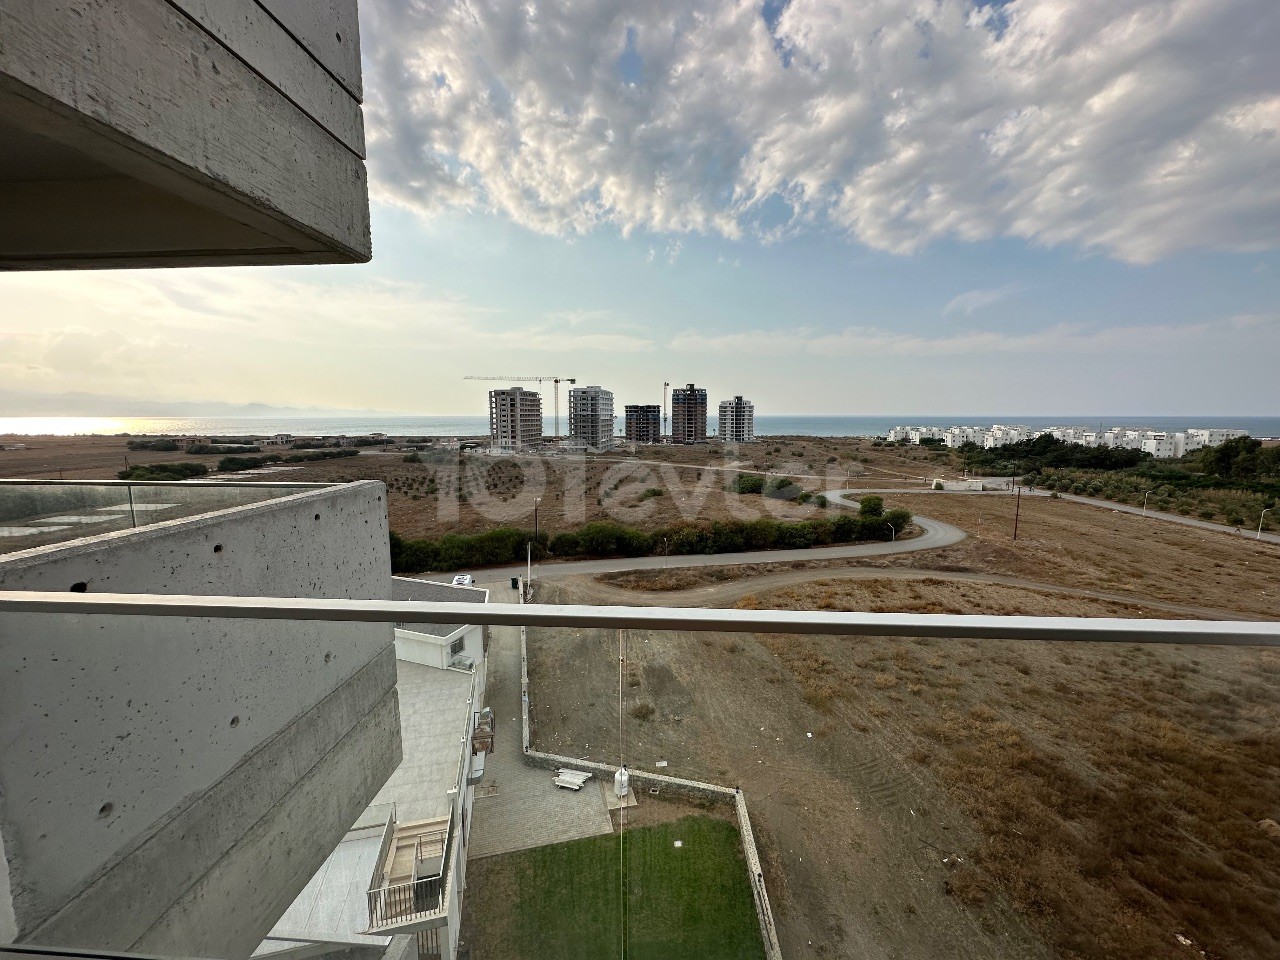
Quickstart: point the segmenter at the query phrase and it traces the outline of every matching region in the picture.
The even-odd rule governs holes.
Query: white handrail
[[[53,613],[304,620],[336,622],[445,623],[593,628],[955,638],[1267,646],[1280,646],[1280,621],[1181,620],[803,611],[611,606],[490,604],[335,599],[117,594],[96,594],[0,591],[0,613]]]

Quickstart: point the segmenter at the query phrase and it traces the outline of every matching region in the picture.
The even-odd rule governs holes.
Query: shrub
[[[232,454],[255,453],[261,452],[259,447],[250,445],[225,445],[191,444],[184,449],[187,454],[194,455]]]
[[[883,515],[884,509],[883,498],[874,495],[865,497],[860,501],[859,516],[864,517],[879,517]]]
[[[131,440],[127,441],[127,448],[133,450],[138,450],[175,451],[179,449],[178,443],[172,439],[164,438],[157,439],[145,439]]]
[[[665,491],[656,487],[652,487],[644,490],[639,499],[641,501],[665,495]]]
[[[900,534],[911,521],[912,516],[910,512],[904,509],[899,508],[886,512],[883,517],[883,521],[894,528],[895,533]]]
[[[402,462],[409,463],[419,463],[423,461],[419,453],[415,451],[402,457]]]
[[[209,470],[204,464],[193,462],[178,462],[174,463],[163,463],[135,466],[118,473],[117,477],[121,480],[152,481],[179,481],[206,474]]]
[[[743,474],[736,475],[726,488],[730,491],[742,494],[761,494],[764,489],[764,477],[756,474]]]

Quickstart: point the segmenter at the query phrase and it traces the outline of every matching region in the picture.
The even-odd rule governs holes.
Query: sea
[[[484,416],[318,416],[304,417],[117,417],[0,417],[0,435],[165,435],[244,436],[286,433],[301,436],[357,436],[375,433],[411,437],[487,437],[489,420]],[[993,424],[1018,424],[1036,428],[1069,426],[1179,431],[1191,428],[1241,428],[1256,437],[1280,437],[1280,416],[1140,416],[1128,415],[1084,416],[1080,415],[1036,416],[1013,414],[969,416],[915,414],[907,415],[756,415],[755,421],[756,436],[883,437],[895,426],[989,426]],[[554,418],[544,418],[544,435],[554,436]],[[711,416],[708,429],[715,434],[717,417]],[[562,417],[562,430],[567,433],[567,420]]]

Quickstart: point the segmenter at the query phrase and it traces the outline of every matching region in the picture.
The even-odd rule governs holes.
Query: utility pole
[[[1013,532],[1013,540],[1017,541],[1018,528],[1020,513],[1020,502],[1021,490],[1019,486],[1016,492],[1015,521]]]

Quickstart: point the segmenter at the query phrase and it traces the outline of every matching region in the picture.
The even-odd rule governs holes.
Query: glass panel
[[[4,553],[114,532],[289,496],[321,485],[211,482],[147,483],[102,482],[93,483],[0,481],[0,553]]]

